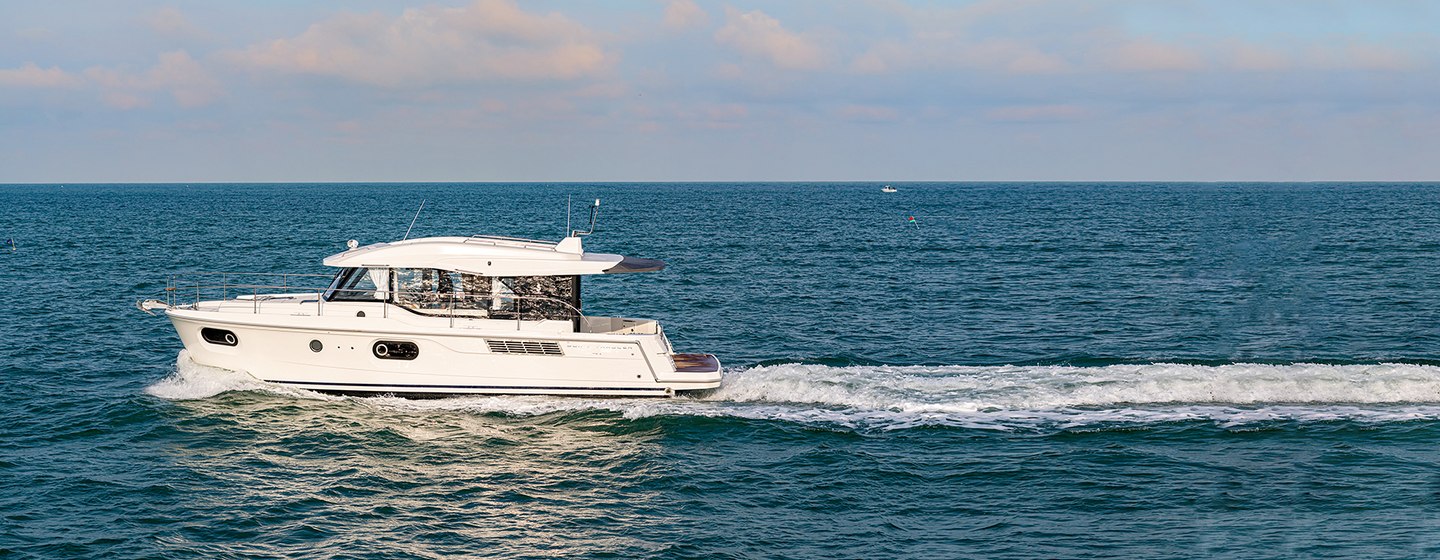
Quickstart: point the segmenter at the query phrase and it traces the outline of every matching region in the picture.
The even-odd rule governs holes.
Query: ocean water
[[[901,192],[883,195],[878,184],[452,184],[0,185],[0,238],[14,238],[17,250],[1,252],[0,376],[0,558],[435,558],[449,557],[588,558],[1277,558],[1440,557],[1440,184],[897,184]],[[352,238],[367,243],[400,238],[421,199],[428,201],[412,236],[484,233],[557,239],[565,229],[565,199],[604,199],[597,233],[586,240],[588,250],[666,259],[665,272],[587,279],[586,311],[660,319],[678,350],[714,352],[727,364],[726,386],[708,395],[661,400],[473,396],[427,401],[332,397],[278,387],[188,361],[168,322],[136,311],[134,300],[157,294],[169,273],[193,270],[325,272],[319,261]]]

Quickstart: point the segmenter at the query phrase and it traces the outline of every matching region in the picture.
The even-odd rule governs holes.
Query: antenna
[[[600,204],[600,199],[596,198],[594,203],[590,207],[590,220],[589,229],[586,231],[575,230],[571,231],[570,236],[575,237],[592,234],[594,232],[598,215],[598,211]]]
[[[425,204],[426,200],[422,198],[422,201],[417,209],[417,211],[409,227],[408,227],[402,240],[406,240],[416,221]]]
[[[571,231],[571,195],[567,195],[567,209],[566,218],[565,235],[570,235]]]

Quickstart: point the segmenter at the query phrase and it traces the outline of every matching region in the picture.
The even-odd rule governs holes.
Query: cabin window
[[[421,310],[435,310],[450,309],[456,294],[455,288],[458,282],[457,273],[433,269],[395,269],[396,303],[412,309]]]
[[[491,277],[472,274],[461,274],[456,299],[456,308],[469,311],[471,315],[488,316],[493,306],[494,301],[492,297],[496,284]]]
[[[578,276],[522,276],[518,277],[502,277],[497,279],[508,293],[513,296],[508,302],[508,311],[521,313],[526,316],[537,315],[548,318],[572,318],[579,307]]]
[[[326,301],[382,301],[387,299],[388,279],[389,269],[377,268],[347,268],[341,270],[332,282],[325,295]]]
[[[566,320],[576,317],[575,309],[579,308],[578,287],[578,276],[547,276],[491,277],[431,269],[395,269],[396,303],[421,313],[434,312],[479,318],[510,319],[559,319]]]

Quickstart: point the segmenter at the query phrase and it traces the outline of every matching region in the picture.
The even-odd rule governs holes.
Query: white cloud
[[[1190,71],[1203,69],[1206,65],[1204,58],[1199,53],[1177,46],[1139,39],[1132,39],[1117,42],[1113,45],[1092,46],[1086,53],[1087,63],[1091,66],[1098,69],[1132,72],[1175,71]]]
[[[77,87],[83,84],[84,80],[77,76],[57,67],[41,68],[33,63],[26,63],[20,67],[13,69],[0,69],[0,87],[49,88],[66,88]]]
[[[667,28],[674,29],[682,29],[705,24],[708,20],[708,14],[692,0],[671,0],[666,6],[664,13],[664,23]]]
[[[173,51],[159,55],[157,63],[143,74],[130,74],[112,68],[92,67],[83,72],[86,78],[100,87],[103,99],[110,106],[123,109],[131,109],[149,104],[146,93],[161,91],[169,92],[177,103],[185,107],[196,107],[206,105],[223,96],[224,92],[219,81],[185,51]]]
[[[149,94],[156,92],[168,92],[182,107],[196,107],[209,104],[224,94],[221,84],[198,62],[183,50],[160,54],[155,65],[142,73],[136,74],[109,67],[91,67],[78,74],[68,72],[57,67],[43,69],[32,63],[27,63],[17,69],[0,69],[0,87],[95,89],[107,106],[123,109],[131,109],[149,105]]]
[[[172,7],[165,7],[153,13],[146,22],[153,31],[162,36],[181,39],[191,39],[207,37],[207,33],[192,23],[179,9]]]
[[[421,87],[433,84],[498,80],[569,80],[600,75],[617,59],[603,48],[596,33],[558,13],[540,15],[525,12],[509,0],[477,0],[468,6],[411,8],[394,18],[380,14],[343,14],[312,25],[298,36],[265,42],[231,54],[232,59],[255,69],[336,77],[355,82],[388,87]]]
[[[778,68],[787,69],[818,69],[824,65],[824,51],[810,39],[800,34],[785,29],[778,20],[758,10],[742,13],[727,7],[726,12],[727,24],[715,33],[716,41],[749,56],[765,59]]]

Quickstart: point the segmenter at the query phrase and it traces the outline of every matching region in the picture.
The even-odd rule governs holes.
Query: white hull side
[[[720,372],[676,372],[665,343],[657,335],[616,335],[515,330],[507,331],[441,327],[417,328],[412,318],[399,325],[395,319],[259,315],[171,310],[167,312],[192,360],[201,364],[245,372],[261,381],[326,392],[414,395],[483,394],[532,394],[626,396],[671,396],[677,391],[712,389],[720,385]],[[504,354],[492,352],[487,341],[496,340],[557,342],[565,355]],[[373,344],[384,339],[414,342],[421,350],[414,360],[380,359],[372,353]],[[233,347],[204,341],[199,331],[205,326],[233,331],[239,342]],[[317,339],[324,347],[318,352],[311,350],[310,343]]]

